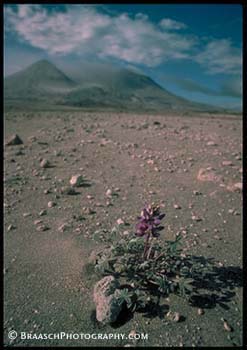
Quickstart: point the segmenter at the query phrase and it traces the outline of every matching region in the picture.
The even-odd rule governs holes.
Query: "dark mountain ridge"
[[[52,63],[46,60],[41,60],[31,65],[23,70],[5,78],[4,83],[4,100],[6,104],[16,103],[28,105],[29,103],[36,104],[46,104],[75,107],[92,108],[112,108],[118,110],[136,110],[140,111],[157,110],[183,110],[187,111],[194,110],[198,111],[214,109],[216,108],[186,100],[167,91],[149,77],[125,68],[119,68],[107,69],[102,65],[96,69],[83,69],[80,79],[73,78],[58,68]]]

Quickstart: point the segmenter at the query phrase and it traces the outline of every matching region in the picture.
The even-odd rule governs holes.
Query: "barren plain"
[[[204,113],[200,115],[142,114],[107,113],[74,111],[18,112],[5,112],[5,142],[14,134],[18,134],[24,144],[4,147],[4,314],[5,344],[13,346],[154,346],[214,346],[229,347],[242,345],[242,117],[233,115],[216,115]],[[201,305],[193,306],[173,295],[162,301],[159,312],[151,314],[136,313],[112,327],[99,325],[95,319],[92,291],[97,278],[92,271],[87,271],[84,267],[92,251],[105,244],[92,239],[94,232],[101,229],[110,230],[122,219],[122,230],[134,236],[136,219],[145,203],[154,202],[160,204],[166,215],[164,222],[165,229],[161,233],[162,239],[173,239],[179,231],[183,236],[183,251],[205,259],[213,259],[218,272],[217,280],[210,282]],[[127,335],[132,332],[148,334],[148,339],[135,342],[128,339],[101,340],[97,339],[43,340],[20,339],[20,332],[39,333],[51,333],[66,332],[90,334],[97,333],[123,333]],[[70,178],[77,174],[82,174],[86,182],[72,195],[61,189],[69,185]],[[175,323],[166,319],[167,310],[179,312],[183,317],[180,322]],[[18,335],[16,339],[10,340],[7,333],[15,330]],[[43,167],[39,164],[45,159],[50,163],[50,167]],[[231,328],[231,332],[224,327],[223,318]],[[198,315],[198,307],[203,308],[204,314]],[[110,188],[113,194],[110,198],[106,193]]]

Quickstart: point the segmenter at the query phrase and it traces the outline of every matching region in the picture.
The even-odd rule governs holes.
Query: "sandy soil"
[[[143,115],[102,113],[62,112],[5,112],[5,139],[16,133],[21,137],[24,145],[4,147],[4,208],[5,212],[4,233],[4,324],[6,345],[73,346],[129,346],[238,346],[242,344],[242,191],[233,186],[242,181],[242,118],[233,116],[201,116]],[[144,315],[139,313],[115,326],[100,326],[95,322],[92,289],[98,277],[83,268],[92,250],[103,244],[95,241],[92,237],[97,229],[111,229],[120,217],[126,224],[125,230],[133,234],[136,218],[145,202],[160,202],[166,215],[162,237],[171,240],[178,231],[182,232],[184,251],[207,258],[213,258],[219,270],[222,283],[207,291],[212,297],[209,305],[203,305],[205,313],[199,316],[196,308],[175,296],[170,296],[169,300],[163,300],[159,315]],[[127,335],[132,331],[148,334],[148,340],[132,341],[128,339],[120,340],[75,340],[27,340],[20,338],[20,332],[45,333],[71,332],[78,333],[123,333]],[[77,195],[61,194],[61,188],[69,184],[71,175],[82,174],[88,182],[77,190]],[[165,315],[168,309],[179,312],[184,318],[178,323],[169,322]],[[198,171],[209,168],[207,181],[198,180]],[[39,167],[43,158],[50,160],[51,168]],[[7,335],[12,329],[19,334],[13,341]],[[118,194],[110,199],[105,194],[109,188]],[[223,326],[223,317],[233,329],[229,333]],[[55,202],[55,206],[48,208],[49,201]],[[62,224],[66,224],[65,230],[61,230]],[[42,231],[42,225],[46,226],[47,230]]]

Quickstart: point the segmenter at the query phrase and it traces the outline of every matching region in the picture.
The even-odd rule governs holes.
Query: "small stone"
[[[234,186],[235,189],[238,190],[242,191],[242,188],[243,186],[241,182],[237,183],[235,183]]]
[[[201,195],[202,193],[196,190],[194,190],[193,193],[195,195]]]
[[[230,161],[228,161],[226,160],[222,162],[222,165],[225,166],[231,166],[234,164]]]
[[[32,135],[32,137],[31,135],[28,139],[28,141],[33,142],[37,141],[37,138],[36,137]]]
[[[74,188],[75,187],[67,186],[63,186],[61,189],[61,193],[65,195],[75,195],[76,193],[76,192]]]
[[[223,325],[224,329],[228,332],[232,332],[232,328],[225,319],[222,318],[221,320],[223,321]]]
[[[10,231],[15,229],[16,227],[14,225],[10,224],[7,229],[7,231]]]
[[[69,226],[67,223],[65,223],[61,225],[58,229],[60,232],[64,232],[64,231],[68,230]]]
[[[199,217],[195,215],[194,215],[190,218],[194,221],[197,221],[198,222],[203,220]]]
[[[106,196],[108,197],[112,197],[113,194],[111,189],[108,189],[106,192]]]
[[[94,199],[94,196],[90,195],[85,196],[88,197],[86,198],[90,200]]]
[[[79,174],[75,175],[73,175],[70,180],[70,184],[75,187],[78,187],[82,185],[83,181],[83,176]]]
[[[199,316],[200,315],[203,315],[204,314],[204,310],[202,308],[198,308],[197,312]]]
[[[216,182],[220,180],[221,178],[221,177],[217,175],[214,169],[210,167],[206,168],[200,168],[198,172],[197,179],[200,181],[209,181]]]
[[[127,236],[131,233],[130,232],[126,230],[126,231],[123,232],[124,237],[125,236]]]
[[[40,164],[41,167],[44,168],[49,168],[50,167],[50,163],[49,160],[45,159],[43,159]]]
[[[180,313],[176,312],[169,311],[166,316],[172,321],[175,322],[179,322],[181,320],[181,316]]]
[[[47,225],[43,224],[38,226],[37,227],[37,231],[45,231],[49,230],[49,227]]]
[[[207,146],[216,146],[217,144],[213,141],[209,141],[208,143],[207,141]]]
[[[92,208],[88,207],[86,208],[84,208],[84,212],[89,215],[91,215],[95,214],[95,212]]]
[[[57,205],[56,204],[56,203],[52,201],[49,201],[48,203],[48,207],[51,208]]]
[[[23,217],[26,217],[31,216],[31,213],[27,212],[29,213],[23,213]]]
[[[235,192],[240,192],[242,191],[242,187],[243,187],[241,182],[233,184],[232,183],[230,184],[226,187],[228,191]]]
[[[174,209],[181,209],[181,206],[177,204],[174,204],[173,208],[174,206]]]
[[[44,221],[40,220],[35,220],[34,223],[36,225],[38,225],[42,223]]]
[[[16,134],[15,134],[13,135],[12,135],[6,143],[6,146],[17,145],[23,144],[23,142],[20,137]]]
[[[42,210],[39,212],[39,216],[42,216],[47,215],[47,211],[46,210]]]
[[[118,226],[119,225],[123,225],[124,223],[124,222],[120,217],[117,221]]]

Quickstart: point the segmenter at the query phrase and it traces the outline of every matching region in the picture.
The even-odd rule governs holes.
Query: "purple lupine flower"
[[[160,226],[161,221],[165,216],[165,214],[160,214],[160,208],[157,206],[151,205],[147,205],[149,206],[145,206],[141,213],[141,217],[138,217],[139,222],[136,226],[137,232],[136,230],[136,235],[141,237],[142,236],[149,232],[153,235],[151,236],[157,237],[159,234],[159,230],[160,232],[163,228],[164,227]]]

